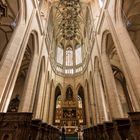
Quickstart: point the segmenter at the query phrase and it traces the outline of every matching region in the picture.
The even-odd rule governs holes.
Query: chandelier
[[[79,28],[78,16],[80,13],[81,9],[79,0],[60,0],[59,6],[59,10],[61,14],[61,21],[59,25],[59,27],[63,37],[64,38],[67,40],[71,40],[75,38],[78,30]]]

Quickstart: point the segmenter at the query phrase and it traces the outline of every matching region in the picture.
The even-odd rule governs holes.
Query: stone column
[[[12,91],[14,87],[14,85],[16,81],[16,76],[18,75],[18,71],[20,67],[19,63],[21,63],[22,59],[23,54],[24,56],[24,51],[22,52],[19,51],[24,49],[22,48],[26,46],[21,45],[24,37],[25,29],[26,29],[24,24],[20,24],[15,30],[14,33],[11,38],[11,39],[6,47],[7,48],[5,57],[3,58],[4,60],[0,62],[1,66],[0,71],[0,105],[0,111],[6,111],[12,95]],[[18,58],[18,54],[20,53],[20,58]]]
[[[140,59],[136,52],[136,50],[135,46],[131,43],[130,44],[130,40],[127,39],[128,36],[128,35],[126,36],[124,32],[122,34],[122,29],[118,29],[119,33],[118,31],[118,36],[122,47],[121,48],[123,52],[123,57],[124,55],[125,61],[123,58],[122,63],[125,63],[126,65],[124,69],[126,69],[127,72],[127,76],[128,74],[129,76],[129,82],[128,80],[128,76],[127,77],[126,75],[126,79],[129,84],[131,84],[132,88],[133,88],[133,92],[130,92],[131,95],[130,96],[132,99],[132,103],[135,111],[140,111],[140,101],[139,103],[140,99],[140,71],[139,73],[140,65]],[[124,35],[125,37],[126,39],[124,39]],[[126,74],[126,73],[124,70],[125,74]]]
[[[103,72],[105,80],[105,83],[107,94],[109,105],[110,110],[112,118],[114,119],[115,118],[120,118],[124,117],[124,116],[121,104],[117,91],[115,83],[114,77],[111,66],[109,60],[109,59],[104,51],[101,56],[101,59],[103,67]]]
[[[100,92],[102,101],[103,113],[102,113],[104,117],[104,121],[109,121],[109,115],[108,117],[107,106],[108,108],[105,98],[105,92],[104,92],[102,83],[100,74],[99,73],[98,71],[99,78]]]
[[[91,76],[90,79],[89,92],[90,90],[89,96],[90,94],[90,100],[91,110],[92,120],[94,123],[95,126],[96,122],[96,113],[95,102],[95,98],[93,94],[94,91],[92,83],[92,75],[89,76]]]
[[[46,101],[46,93],[48,86],[48,78],[49,74],[48,69],[48,62],[49,62],[47,57],[47,62],[45,70],[45,77],[44,81],[43,94],[42,100],[41,111],[41,118],[43,118],[44,114],[44,112],[47,112],[44,110],[46,103],[45,105]]]
[[[7,48],[6,53],[3,60],[1,64],[0,73],[0,110],[2,112],[6,112],[12,95],[12,91],[14,87],[20,66],[19,64],[22,62],[22,57],[24,54],[24,50],[25,50],[28,39],[30,32],[26,30],[27,28],[27,26],[26,26],[29,22],[31,23],[36,12],[31,5],[30,8],[30,13],[27,15],[30,17],[30,21],[28,18],[25,25],[25,21],[23,19],[23,10],[21,5],[21,9],[20,11],[21,17],[20,15],[19,20],[17,26],[14,31],[6,47]],[[24,39],[24,44],[23,42]],[[25,34],[26,32],[26,36]]]
[[[42,76],[37,78],[41,78],[39,80],[39,84],[38,82],[39,86],[36,87],[38,88],[37,90],[38,94],[37,92],[38,96],[37,103],[35,106],[36,106],[35,117],[35,118],[40,119],[42,119],[41,112],[42,114],[41,110],[42,111],[43,95],[44,88],[45,74],[43,72],[38,76]]]
[[[87,83],[86,86],[84,89],[84,93],[85,103],[86,117],[86,124],[88,128],[90,125],[90,111],[89,104],[88,95],[87,91],[88,93],[87,88]]]
[[[53,84],[51,94],[50,103],[49,116],[49,124],[53,125],[54,114],[55,102],[55,88]]]
[[[124,72],[130,91],[131,89],[130,96],[133,104],[134,110],[135,111],[140,111],[140,75],[140,71],[139,73],[140,67],[140,57],[139,57],[135,46],[131,39],[129,34],[127,30],[122,21],[121,11],[120,14],[119,12],[120,16],[118,22],[115,22],[116,24],[113,23],[109,13],[106,9],[106,16],[109,26],[113,33],[114,38],[114,42],[116,46],[117,51],[120,59],[121,65],[122,63],[123,71]]]
[[[104,93],[101,81],[101,78],[99,73],[99,69],[96,67],[95,66],[94,77],[96,92],[97,103],[98,111],[98,115],[99,113],[98,120],[99,122],[96,123],[103,123],[104,121],[108,121],[108,118],[106,106]]]
[[[46,94],[45,101],[44,112],[43,117],[43,121],[47,122],[46,121],[48,122],[49,109],[50,101],[50,92],[51,88],[50,90],[51,86],[50,88],[51,84],[50,81],[47,86]]]
[[[19,112],[32,112],[32,107],[33,107],[32,105],[34,101],[35,94],[34,93],[34,85],[36,77],[37,70],[38,66],[38,62],[39,58],[36,54],[33,58],[32,64],[28,72],[28,77],[26,78],[25,85],[22,97],[19,108]]]

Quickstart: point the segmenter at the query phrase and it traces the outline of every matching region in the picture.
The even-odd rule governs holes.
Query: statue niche
[[[20,104],[19,95],[16,95],[16,97],[10,101],[9,108],[8,106],[8,111],[6,112],[18,112],[19,102]]]
[[[71,88],[69,87],[68,86],[66,93],[66,100],[69,101],[73,100],[73,92]]]

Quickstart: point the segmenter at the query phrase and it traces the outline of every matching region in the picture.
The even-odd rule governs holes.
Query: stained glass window
[[[83,108],[82,99],[78,94],[78,115],[77,116],[80,124],[84,123],[83,122]]]
[[[78,46],[75,51],[76,55],[76,65],[80,64],[81,62],[82,64],[82,57],[81,52],[81,48],[82,47]]]
[[[63,62],[63,48],[59,47],[57,47],[57,63],[61,64],[62,66]]]
[[[78,108],[82,108],[82,99],[78,94]]]
[[[73,64],[73,51],[71,47],[68,47],[66,50],[66,66],[72,66]]]
[[[58,124],[60,123],[61,117],[61,106],[62,102],[61,95],[59,95],[56,100],[56,109],[55,113],[56,113],[55,119],[55,123]]]
[[[61,103],[62,101],[61,96],[60,94],[57,98],[56,103],[56,108],[61,108]]]

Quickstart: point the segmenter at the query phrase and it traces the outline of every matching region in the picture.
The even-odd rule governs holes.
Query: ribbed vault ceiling
[[[88,8],[88,2],[90,1],[84,0],[60,0],[54,2],[52,10],[53,24],[53,29],[54,27],[53,34],[54,35],[56,42],[56,44],[61,44],[65,47],[70,46],[68,45],[74,46],[77,44],[82,44],[84,36],[85,31],[85,27],[87,19]]]

